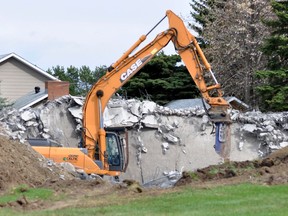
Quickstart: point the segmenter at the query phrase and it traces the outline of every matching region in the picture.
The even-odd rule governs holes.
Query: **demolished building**
[[[173,176],[174,172],[191,171],[222,162],[222,158],[214,151],[214,141],[213,126],[208,120],[203,108],[199,107],[176,109],[160,106],[151,101],[141,101],[134,99],[129,100],[119,99],[110,99],[104,113],[104,121],[105,127],[124,127],[128,129],[128,142],[125,147],[129,148],[129,165],[127,171],[119,178],[128,178],[137,180],[144,184],[168,176]],[[81,137],[82,119],[82,107],[84,98],[67,95],[33,108],[27,108],[20,111],[16,109],[9,109],[2,111],[1,120],[2,126],[9,137],[25,142],[27,138],[48,138],[56,141],[64,146],[71,147],[78,146]],[[267,155],[272,151],[288,145],[287,133],[288,129],[288,112],[276,113],[247,112],[243,113],[237,110],[231,110],[232,125],[230,159],[234,161],[252,160]]]

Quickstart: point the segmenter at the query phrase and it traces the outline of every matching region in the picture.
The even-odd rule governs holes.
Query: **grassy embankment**
[[[0,209],[0,215],[12,216],[13,215],[29,215],[33,216],[40,215],[59,215],[63,216],[96,215],[211,215],[216,216],[225,215],[251,215],[255,216],[260,215],[274,215],[276,216],[287,215],[288,209],[288,185],[269,186],[246,184],[239,185],[214,187],[207,189],[197,189],[189,187],[184,187],[179,190],[173,191],[170,193],[164,193],[156,196],[138,196],[135,200],[132,196],[121,200],[121,196],[104,196],[103,199],[107,199],[106,201],[102,200],[102,205],[91,205],[90,199],[90,206],[82,207],[71,206],[68,208],[53,210],[19,211],[4,208]],[[53,202],[51,191],[41,189],[33,189],[26,192],[25,197],[30,200],[37,199],[44,199],[48,202]],[[0,197],[0,203],[8,202],[17,199],[17,192],[10,195]],[[114,204],[110,206],[109,198]],[[101,196],[92,199],[102,199]],[[118,199],[120,204],[116,204]]]

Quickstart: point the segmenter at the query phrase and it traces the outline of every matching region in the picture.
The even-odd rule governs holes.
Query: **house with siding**
[[[61,82],[60,80],[44,71],[35,65],[14,53],[8,53],[10,54],[0,55],[0,97],[5,98],[11,103],[16,104],[16,109],[22,109],[23,107],[27,107],[40,102],[40,101],[50,99],[50,100],[62,95],[69,94],[69,83],[65,82]]]

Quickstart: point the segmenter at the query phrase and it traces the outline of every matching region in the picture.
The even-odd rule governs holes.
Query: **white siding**
[[[49,80],[48,78],[42,75],[33,69],[27,66],[21,62],[14,58],[10,58],[0,64],[0,97],[7,98],[11,103],[20,97],[25,95],[30,92],[33,91],[35,86],[39,86],[41,89],[45,89],[45,81]]]

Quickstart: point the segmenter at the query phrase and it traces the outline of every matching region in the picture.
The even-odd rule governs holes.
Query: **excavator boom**
[[[104,169],[109,169],[106,157],[105,159],[106,145],[105,139],[106,135],[104,127],[103,112],[109,100],[115,92],[129,80],[164,47],[171,41],[173,42],[176,52],[180,55],[190,74],[201,93],[203,98],[211,107],[208,111],[208,115],[212,122],[219,122],[219,124],[230,124],[230,119],[227,112],[229,105],[227,101],[222,98],[223,94],[220,85],[217,81],[206,58],[201,49],[195,37],[189,32],[180,18],[169,10],[165,13],[169,21],[169,29],[158,34],[154,40],[134,54],[131,53],[146,39],[146,35],[141,36],[137,42],[128,50],[113,64],[109,68],[107,72],[91,89],[87,96],[83,109],[83,124],[84,130],[83,135],[84,141],[84,145],[88,150],[89,157],[95,159],[95,145],[102,151],[97,157],[104,165]],[[214,79],[214,84],[208,87],[204,79],[204,70],[208,71]],[[212,91],[216,92],[216,96],[211,96]]]
[[[180,55],[190,74],[201,94],[203,99],[210,107],[206,109],[208,117],[216,125],[216,134],[215,151],[223,157],[227,156],[227,150],[230,145],[229,133],[231,120],[228,113],[229,105],[227,101],[222,97],[223,93],[220,85],[217,81],[206,58],[201,49],[195,37],[189,32],[180,18],[168,9],[165,17],[168,17],[169,23],[169,27],[166,31],[161,32],[149,43],[138,51],[134,52],[146,38],[147,34],[142,36],[113,64],[108,69],[105,75],[98,80],[93,86],[87,95],[83,109],[83,131],[82,133],[83,149],[77,149],[54,147],[35,147],[36,150],[47,157],[59,162],[71,160],[76,167],[81,168],[89,174],[94,173],[101,175],[119,176],[127,167],[127,160],[125,150],[129,145],[125,144],[117,132],[107,131],[104,125],[103,113],[108,102],[113,95],[162,49],[171,41],[174,45],[176,52]],[[204,78],[207,72],[212,79],[213,84],[208,85]],[[87,150],[87,153],[83,150]]]

